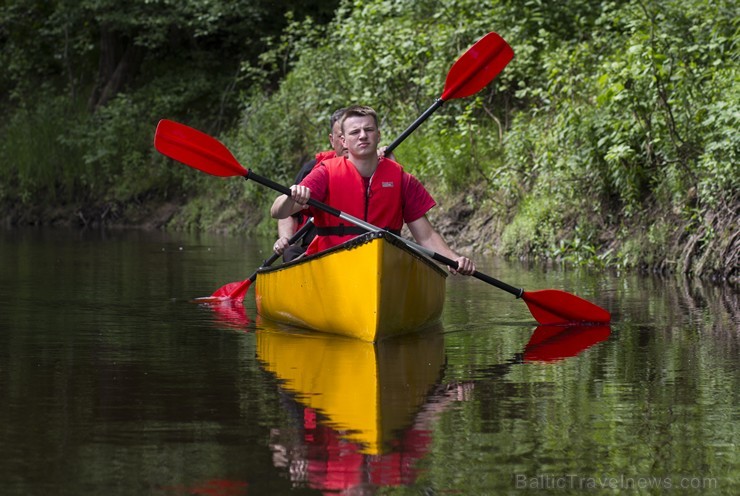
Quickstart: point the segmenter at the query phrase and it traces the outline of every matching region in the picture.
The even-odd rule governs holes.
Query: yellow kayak
[[[415,252],[404,243],[386,232],[370,232],[329,250],[275,267],[259,269],[255,289],[257,309],[260,316],[275,321],[329,333],[352,337],[371,342],[421,329],[438,321],[443,309],[447,272],[426,257]]]
[[[277,377],[281,388],[292,394],[297,401],[306,407],[315,409],[327,425],[336,431],[346,440],[358,444],[360,452],[372,455],[385,453],[398,433],[413,423],[416,415],[423,406],[430,391],[440,379],[445,361],[443,334],[435,329],[374,343],[320,333],[297,333],[259,325],[256,335],[256,355],[263,368]]]

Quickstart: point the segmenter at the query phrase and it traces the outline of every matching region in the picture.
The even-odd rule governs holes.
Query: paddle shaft
[[[288,241],[288,245],[293,245],[303,238],[313,225],[313,218],[310,218]],[[265,268],[270,266],[279,259],[282,255],[277,253],[273,253],[268,259],[264,260],[260,268]],[[258,276],[256,270],[248,279],[249,281],[254,282]]]
[[[249,278],[243,281],[230,283],[223,286],[216,290],[210,297],[196,299],[199,301],[209,300],[213,298],[220,300],[226,299],[235,300],[242,300],[252,283],[256,280],[258,272],[256,270]],[[312,217],[308,222],[291,237],[287,242],[291,245],[295,243],[303,237],[313,225]],[[274,253],[268,259],[264,260],[260,268],[270,267],[281,255]]]
[[[384,230],[365,221],[327,205],[312,198],[307,201],[308,205],[347,221],[355,225],[373,232],[384,231]],[[411,248],[437,261],[454,269],[458,268],[457,262],[418,244],[389,232],[391,234]],[[520,288],[516,288],[483,273],[476,271],[472,275],[476,278],[501,289],[519,298],[524,294],[524,290]],[[288,196],[291,197],[291,190],[287,187],[257,174],[250,170],[247,170],[247,174],[243,176],[245,180],[251,179],[256,182]]]
[[[385,153],[389,154],[432,114],[448,100],[468,96],[479,91],[498,75],[514,56],[513,50],[498,34],[491,32],[484,36],[464,53],[453,65],[448,72],[443,93],[432,105],[409,126],[401,135],[386,148]]]
[[[387,155],[389,154],[399,145],[434,112],[443,105],[444,101],[440,98],[439,98],[422,114],[395,140],[386,148],[385,153]]]

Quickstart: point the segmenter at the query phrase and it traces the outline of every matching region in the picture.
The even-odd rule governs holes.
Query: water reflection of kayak
[[[432,387],[440,380],[444,358],[444,340],[442,334],[434,330],[372,343],[320,333],[294,333],[277,330],[268,330],[262,322],[256,334],[257,358],[263,367],[280,381],[283,390],[292,394],[297,401],[313,410],[323,419],[323,423],[342,433],[345,439],[358,444],[362,453],[377,454],[382,452],[396,433],[411,423],[414,415],[425,400]]]
[[[281,391],[289,397],[286,403],[296,421],[295,429],[272,429],[271,444],[274,465],[287,469],[294,483],[326,491],[335,491],[366,486],[387,486],[409,484],[417,478],[417,462],[428,452],[431,441],[431,421],[451,402],[460,399],[457,388],[439,387],[444,366],[444,339],[439,327],[427,331],[371,343],[319,333],[294,333],[265,328],[265,322],[259,322],[257,334],[257,357],[263,368],[279,379]]]

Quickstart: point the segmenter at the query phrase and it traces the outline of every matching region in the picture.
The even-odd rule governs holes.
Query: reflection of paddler
[[[257,356],[265,370],[274,374],[282,383],[282,389],[293,394],[300,403],[315,410],[326,422],[321,422],[341,433],[343,438],[361,446],[361,453],[378,454],[388,449],[395,434],[409,425],[435,383],[439,380],[444,359],[444,340],[442,334],[435,330],[372,343],[316,333],[306,334],[289,333],[266,328],[266,321],[257,330]]]
[[[412,427],[403,430],[393,441],[393,450],[380,454],[369,455],[364,453],[361,445],[347,440],[335,430],[316,420],[316,410],[306,407],[304,411],[304,441],[306,448],[305,473],[298,477],[308,482],[310,487],[333,491],[346,489],[367,484],[380,486],[412,484],[418,475],[416,464],[428,451],[431,441],[431,431]]]
[[[331,492],[351,489],[412,484],[417,478],[420,471],[418,463],[429,451],[432,440],[432,424],[452,403],[466,399],[472,385],[455,384],[436,386],[409,426],[398,432],[388,444],[389,449],[381,454],[365,454],[363,445],[347,440],[345,435],[328,426],[315,409],[292,402],[292,406],[298,408],[302,414],[300,430],[303,434],[298,438],[275,429],[271,433],[271,446],[275,466],[287,469],[292,481],[298,485],[307,484],[313,488]]]

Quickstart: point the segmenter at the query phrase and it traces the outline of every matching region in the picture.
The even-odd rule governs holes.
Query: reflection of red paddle
[[[229,300],[224,300],[220,301],[215,299],[207,299],[205,303],[200,299],[195,300],[195,302],[201,303],[212,310],[218,322],[228,327],[238,329],[246,329],[250,322],[250,320],[241,301]]]
[[[610,327],[606,325],[575,325],[569,326],[541,325],[536,328],[522,353],[518,353],[515,357],[506,362],[489,366],[479,369],[478,373],[484,380],[501,378],[507,374],[513,365],[536,362],[553,362],[576,356],[594,345],[607,339],[610,334]],[[471,381],[472,385],[478,381]]]
[[[608,338],[610,334],[610,326],[571,326],[567,327],[557,326],[537,326],[524,351],[523,356],[524,362],[538,361],[551,362],[575,356],[590,347]]]

